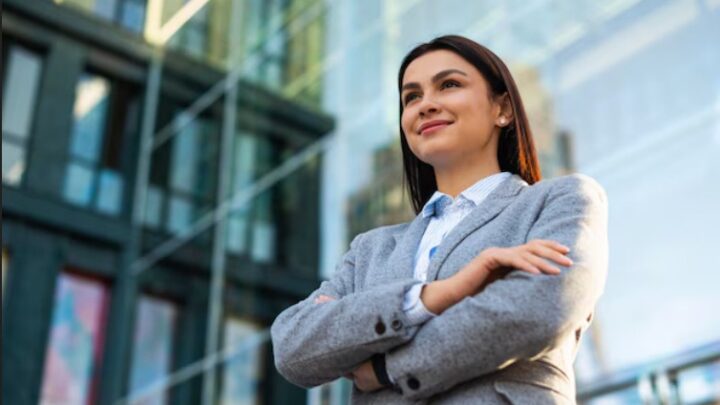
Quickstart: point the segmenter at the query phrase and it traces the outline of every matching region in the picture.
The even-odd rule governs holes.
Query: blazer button
[[[402,328],[403,324],[401,320],[396,319],[392,321],[391,326],[393,330],[398,331]]]
[[[381,335],[385,333],[386,329],[386,328],[385,324],[381,321],[378,321],[375,326],[375,330],[377,334]]]
[[[410,389],[417,390],[420,388],[420,382],[414,377],[410,376],[407,381],[407,384]]]

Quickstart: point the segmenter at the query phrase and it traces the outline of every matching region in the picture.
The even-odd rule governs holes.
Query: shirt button
[[[386,327],[384,323],[382,321],[378,321],[375,326],[375,330],[377,334],[382,335],[386,331]]]
[[[420,382],[414,377],[410,376],[407,381],[407,384],[410,389],[414,390],[418,390],[420,387]]]
[[[392,321],[391,326],[393,330],[398,331],[402,328],[403,324],[400,320],[396,319]]]

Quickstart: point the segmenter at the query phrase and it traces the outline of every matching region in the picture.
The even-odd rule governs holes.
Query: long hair
[[[529,184],[533,184],[541,179],[541,172],[528,119],[516,85],[509,70],[501,59],[487,48],[467,38],[456,35],[449,35],[439,37],[417,46],[406,55],[401,65],[398,76],[398,91],[401,91],[404,74],[409,64],[420,56],[435,50],[448,50],[457,54],[475,67],[487,82],[493,97],[507,93],[513,112],[513,118],[510,124],[502,128],[499,137],[497,156],[501,170],[517,174]],[[400,98],[400,136],[404,170],[404,186],[409,194],[416,214],[420,212],[423,206],[437,189],[436,181],[433,167],[422,161],[410,150],[402,126],[403,103]]]

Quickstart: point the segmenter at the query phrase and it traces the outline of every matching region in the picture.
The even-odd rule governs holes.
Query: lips
[[[429,131],[443,127],[451,124],[452,122],[451,121],[443,120],[434,120],[422,124],[418,130],[419,135],[425,133],[423,132]]]

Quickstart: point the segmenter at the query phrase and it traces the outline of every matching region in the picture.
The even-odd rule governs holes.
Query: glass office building
[[[590,404],[711,403],[720,400],[720,328],[717,259],[720,195],[720,0],[617,0],[601,2],[552,0],[480,2],[413,0],[7,0],[2,10],[3,54],[3,402],[15,404],[137,403],[160,404],[346,404],[351,387],[347,379],[307,391],[289,384],[274,370],[267,328],[281,310],[304,297],[333,272],[353,235],[377,226],[408,221],[414,216],[401,184],[396,77],[400,60],[415,45],[445,33],[460,33],[486,45],[506,61],[518,83],[535,135],[545,178],[579,171],[595,177],[607,190],[610,203],[610,264],[608,284],[576,362],[579,401]]]

